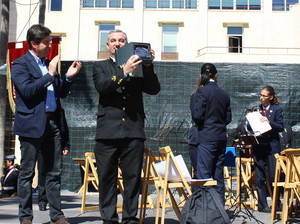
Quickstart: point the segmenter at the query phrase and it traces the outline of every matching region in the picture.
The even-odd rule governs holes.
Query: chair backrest
[[[95,157],[94,153],[90,152],[86,152],[85,155],[86,162],[85,163],[85,170],[86,168],[85,172],[87,172],[89,176],[93,176],[91,177],[95,178],[96,185],[99,186],[99,182],[97,169],[96,164]]]
[[[287,157],[286,178],[286,183],[289,182],[299,182],[300,180],[300,148],[298,149],[289,148],[281,152],[287,156]]]
[[[161,147],[160,149],[160,153],[163,160],[161,162],[154,164],[155,171],[161,176],[163,176],[167,173],[168,180],[172,182],[173,181],[183,181],[181,180],[189,181],[192,179],[187,167],[183,159],[182,155],[180,155],[174,156],[174,155],[169,145],[165,147]],[[166,167],[168,167],[168,170],[166,170]]]

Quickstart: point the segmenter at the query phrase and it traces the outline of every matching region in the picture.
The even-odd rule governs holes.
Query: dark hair
[[[266,86],[261,89],[264,90],[265,90],[269,92],[269,96],[273,96],[273,99],[269,102],[272,104],[278,104],[280,103],[278,98],[273,87],[271,86]]]
[[[27,32],[27,36],[26,39],[28,43],[30,50],[32,47],[30,42],[32,41],[38,44],[42,41],[45,37],[50,36],[51,32],[52,31],[48,28],[40,24],[34,24],[36,25],[32,25]]]
[[[201,70],[201,76],[199,81],[198,82],[198,87],[206,85],[209,81],[209,79],[214,79],[217,73],[217,69],[216,68],[213,64],[209,63],[206,63],[202,65]]]

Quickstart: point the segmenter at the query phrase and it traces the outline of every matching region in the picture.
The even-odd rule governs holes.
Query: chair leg
[[[168,193],[171,200],[172,206],[176,215],[178,219],[179,221],[181,217],[181,213],[179,209],[176,201],[170,189],[168,189]]]
[[[146,183],[143,183],[142,188],[142,193],[140,207],[140,224],[144,223],[145,216],[147,203],[148,187]]]
[[[167,182],[163,188],[162,202],[161,215],[161,224],[164,224],[165,218],[165,210],[166,206],[167,190]]]
[[[84,213],[85,212],[86,204],[86,197],[88,186],[88,178],[89,166],[88,161],[86,158],[85,165],[84,181],[83,188],[82,196],[81,209],[81,213]]]
[[[282,210],[282,223],[285,224],[287,223],[288,215],[289,208],[288,210],[289,205],[290,189],[284,189],[283,207]]]

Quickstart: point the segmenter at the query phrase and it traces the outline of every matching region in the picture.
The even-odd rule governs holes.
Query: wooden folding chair
[[[287,157],[286,164],[286,171],[285,182],[283,186],[284,192],[283,200],[282,217],[282,223],[287,223],[288,218],[295,199],[298,203],[299,205],[300,201],[300,149],[287,149],[282,152]]]
[[[225,205],[231,206],[235,205],[236,201],[235,194],[234,196],[233,186],[236,185],[237,181],[237,177],[235,176],[233,176],[232,167],[224,166],[224,175],[225,193]],[[230,170],[232,171],[229,171]]]
[[[156,171],[158,173],[159,181],[158,180],[159,185],[157,197],[156,214],[155,223],[158,224],[160,219],[162,224],[164,224],[166,204],[167,197],[169,196],[173,208],[178,219],[180,219],[181,215],[179,208],[180,204],[182,206],[188,198],[188,197],[192,195],[191,186],[212,186],[218,183],[214,180],[203,180],[191,181],[191,176],[188,177],[184,176],[184,173],[189,172],[184,170],[180,166],[173,153],[170,147],[168,146],[160,148],[160,153],[165,162],[164,172],[163,176]],[[179,203],[176,200],[172,191],[172,189],[177,189],[177,190],[181,196]],[[170,180],[170,170],[173,169],[177,175],[176,180]],[[184,201],[181,201],[183,197]],[[184,164],[185,168],[187,166]]]
[[[236,158],[237,179],[237,201],[238,209],[240,210],[242,204],[247,206],[255,210],[258,210],[258,196],[257,191],[253,189],[254,179],[254,174],[252,171],[253,159],[251,158]],[[245,193],[246,199],[242,203],[241,198],[242,189],[245,189]]]
[[[280,186],[282,188],[285,182],[283,181],[281,181],[281,176],[286,174],[286,169],[287,157],[282,155],[276,154],[275,155],[276,161],[275,176],[273,184],[273,193],[272,204],[271,219],[271,223],[273,223],[276,216],[277,207],[279,199],[279,190]]]
[[[98,191],[99,182],[98,175],[98,171],[96,166],[96,162],[94,153],[90,152],[86,152],[85,155],[85,165],[83,169],[84,171],[84,179],[82,188],[83,188],[82,192],[81,213],[83,213],[87,211],[99,210],[99,206],[87,206],[86,204],[88,187],[91,182],[97,191]],[[120,168],[118,168],[118,173],[117,186],[123,196],[124,190],[122,179],[122,176]],[[123,211],[122,210],[122,204],[117,204],[117,212]]]
[[[81,213],[83,213],[87,211],[98,210],[99,210],[99,206],[86,206],[87,193],[89,184],[92,183],[96,190],[98,191],[99,181],[98,176],[97,169],[95,165],[96,162],[94,157],[94,153],[90,152],[86,152],[85,155],[85,165],[83,169],[84,169],[84,177],[82,194],[81,211]]]
[[[156,192],[157,193],[158,192],[159,182],[159,178],[153,166],[156,163],[162,161],[160,156],[154,156],[150,150],[146,148],[145,147],[144,154],[145,154],[144,159],[144,164],[142,172],[141,183],[142,181],[142,192],[140,206],[140,223],[143,223],[145,218],[146,210],[148,208],[153,208],[155,207],[155,203],[154,201],[148,193],[149,187],[149,186],[153,185]]]
[[[236,165],[236,161],[235,163],[236,157],[236,151],[235,147],[226,147],[224,165],[224,169],[223,171],[224,175],[225,193],[225,205],[232,206],[234,206],[236,203],[236,198],[233,189],[233,187],[237,181],[237,177],[235,176],[233,176],[233,167],[235,170]]]

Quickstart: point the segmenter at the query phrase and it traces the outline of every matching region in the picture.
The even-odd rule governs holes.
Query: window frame
[[[198,1],[200,0],[144,0],[144,8],[147,9],[178,9],[198,9]],[[181,1],[183,2],[179,5],[182,5],[182,7],[178,7],[178,5]]]
[[[81,8],[85,9],[92,8],[107,8],[112,9],[116,8],[125,9],[133,9],[134,7],[134,0],[107,0],[103,0],[101,1],[102,5],[101,3],[100,5],[100,0],[98,4],[97,3],[98,0],[81,0],[80,2]],[[92,3],[90,6],[85,6],[84,3],[85,1]],[[118,6],[111,5],[114,4],[114,1],[117,3],[119,1]]]
[[[175,24],[171,23],[170,24],[166,23],[167,24],[161,24],[161,31],[162,29],[161,38],[161,60],[178,60],[178,54],[179,56],[178,49],[178,38],[179,28],[181,24],[173,23]],[[166,46],[168,46],[164,44],[166,43],[164,39],[165,39],[164,35],[167,33],[174,33],[176,36],[175,47],[175,51],[165,51]],[[166,27],[172,27],[176,28],[176,31],[164,31],[165,26]],[[173,47],[175,46],[170,46]]]
[[[289,11],[291,6],[295,5],[296,4],[300,3],[300,1],[299,0],[295,0],[297,1],[293,0],[294,1],[296,2],[288,2],[291,0],[280,0],[283,1],[283,5],[282,3],[280,10],[279,7],[278,9],[274,9],[274,7],[278,7],[279,6],[273,6],[275,5],[274,1],[276,0],[272,0],[272,11],[282,12],[283,11]],[[280,4],[279,0],[276,1],[278,1],[277,4],[278,5]]]
[[[49,0],[49,11],[54,12],[59,12],[63,11],[63,1],[62,3],[63,0]],[[60,3],[58,3],[60,7],[58,10],[54,10],[52,9],[53,3],[53,1],[56,1]]]
[[[242,0],[246,2],[247,5],[245,5],[239,4],[238,0],[231,0],[230,3],[231,3],[229,7],[228,1],[230,0],[208,0],[208,10],[245,10],[258,11],[262,9],[262,0],[256,0],[259,1],[259,5],[255,5],[251,3],[251,0]],[[226,3],[228,4],[223,4]],[[213,5],[210,5],[211,4]]]
[[[228,26],[227,28],[228,46],[228,53],[243,53],[243,39],[244,27],[242,26]],[[233,46],[230,46],[231,39],[238,39],[238,43],[237,47]],[[229,29],[232,28],[240,28],[241,30],[241,32],[238,32],[238,29],[233,30],[231,31],[235,31],[231,33]]]

